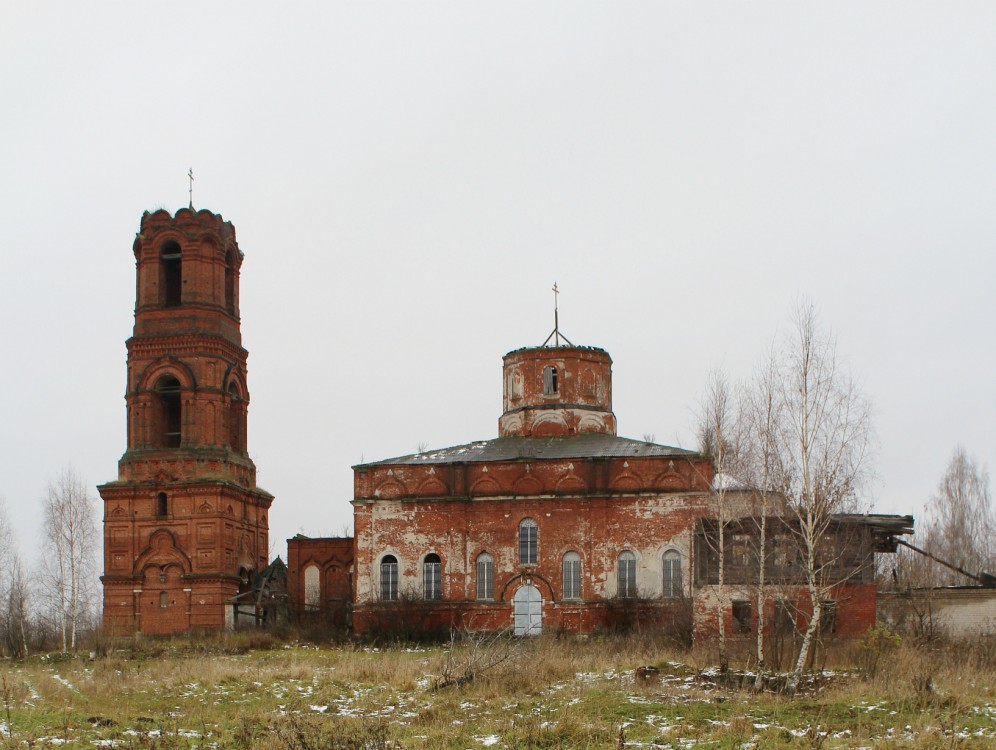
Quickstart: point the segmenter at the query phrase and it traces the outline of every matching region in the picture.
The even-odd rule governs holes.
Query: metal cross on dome
[[[555,303],[555,326],[552,332],[543,343],[544,347],[549,345],[551,339],[554,339],[554,346],[559,347],[561,339],[569,346],[574,347],[573,343],[564,335],[559,330],[559,314],[558,305],[559,289],[557,283],[555,282],[552,289],[554,293]]]
[[[189,209],[193,210],[192,197],[192,186],[194,179],[192,167],[188,170],[189,186]]]

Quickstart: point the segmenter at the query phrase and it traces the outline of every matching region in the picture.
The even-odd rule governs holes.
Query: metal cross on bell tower
[[[189,194],[189,209],[193,210],[192,197],[192,187],[194,179],[192,167],[188,170],[189,186],[188,190]]]

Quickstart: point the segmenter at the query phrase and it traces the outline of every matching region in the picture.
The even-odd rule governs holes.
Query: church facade
[[[413,608],[428,618],[427,629],[452,624],[473,629],[513,628],[520,635],[547,630],[590,631],[626,615],[626,601],[653,600],[661,620],[681,619],[691,592],[688,574],[696,518],[709,513],[713,466],[707,457],[690,451],[618,437],[612,405],[611,357],[603,350],[591,347],[560,346],[519,349],[504,356],[504,410],[499,420],[497,438],[354,467],[355,599],[353,625],[360,632],[380,627],[389,602],[429,602],[429,607]]]
[[[127,446],[115,480],[98,487],[104,506],[103,621],[108,632],[158,635],[262,624],[278,609],[360,633],[437,633],[449,629],[510,630],[522,636],[546,632],[586,632],[636,625],[711,638],[721,622],[728,635],[747,635],[756,628],[757,524],[750,490],[729,490],[740,515],[724,525],[724,590],[719,590],[716,480],[711,459],[701,453],[619,436],[612,404],[612,360],[604,349],[563,343],[556,327],[554,345],[520,348],[503,357],[503,408],[494,438],[354,466],[354,537],[311,539],[300,534],[289,541],[287,563],[268,560],[268,515],[273,497],[256,485],[256,469],[247,452],[248,354],[240,342],[239,276],[243,259],[232,225],[208,210],[144,213],[134,245],[137,285],[134,333],[127,343]],[[832,525],[834,561],[829,566],[824,632],[858,636],[876,621],[874,554],[895,551],[895,536],[912,532],[912,517],[840,515]],[[790,515],[774,511],[766,565],[765,626],[795,630],[805,618],[807,596],[795,553]]]

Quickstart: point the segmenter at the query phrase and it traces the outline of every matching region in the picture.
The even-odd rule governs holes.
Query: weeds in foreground
[[[750,680],[718,679],[704,651],[687,652],[645,633],[621,638],[453,639],[448,645],[377,647],[352,644],[326,648],[273,641],[257,650],[238,642],[140,644],[108,651],[106,658],[38,657],[0,665],[4,702],[0,719],[14,737],[0,735],[0,746],[32,747],[58,743],[87,747],[95,743],[150,750],[213,746],[243,750],[314,750],[332,748],[618,747],[620,740],[630,746],[678,747],[700,742],[714,748],[906,748],[991,747],[996,741],[996,666],[988,643],[922,646],[904,642],[880,649],[873,669],[864,668],[859,651],[835,655],[834,671],[819,675],[797,700],[753,691]]]

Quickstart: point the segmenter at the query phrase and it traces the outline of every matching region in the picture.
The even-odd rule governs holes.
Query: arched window
[[[662,593],[664,598],[678,598],[682,596],[682,584],[681,563],[680,554],[674,550],[668,550],[663,557],[663,584]]]
[[[441,562],[440,557],[433,553],[426,556],[423,563],[423,580],[424,598],[428,600],[437,600],[441,599]]]
[[[233,315],[235,314],[236,265],[235,248],[230,248],[226,256],[225,273],[225,308],[227,312]]]
[[[563,599],[581,599],[581,559],[579,554],[575,552],[567,552],[563,558]]]
[[[536,522],[530,518],[526,518],[521,521],[519,527],[519,562],[523,565],[533,565],[537,563],[538,555],[538,528]]]
[[[387,555],[382,558],[380,565],[380,590],[381,599],[385,601],[393,601],[398,599],[398,562],[396,557],[392,555]]]
[[[156,501],[155,514],[157,518],[164,518],[167,516],[168,506],[166,493],[160,492],[157,496]]]
[[[309,564],[304,571],[304,599],[305,607],[309,609],[318,609],[320,605],[320,571],[317,565],[313,564]]]
[[[245,409],[237,385],[233,382],[228,386],[229,402],[229,443],[231,448],[236,451],[245,451],[246,447],[245,434]]]
[[[160,419],[159,424],[160,432],[157,442],[158,447],[174,448],[180,446],[181,438],[181,403],[180,382],[173,376],[163,376],[157,383],[155,389],[160,402]]]
[[[163,591],[160,594],[160,601],[159,603],[161,608],[167,608],[168,604],[168,597],[167,592]]]
[[[163,244],[160,253],[160,302],[165,307],[175,307],[181,305],[182,271],[181,250],[179,245],[173,241]]]
[[[543,391],[544,395],[554,395],[558,393],[558,377],[557,369],[552,366],[546,366],[543,371]]]
[[[618,596],[624,598],[630,598],[635,597],[637,593],[636,584],[636,557],[634,553],[630,551],[624,551],[619,554],[618,563]]]
[[[493,559],[491,555],[487,553],[481,553],[478,557],[476,563],[476,596],[477,600],[488,601],[493,600]]]

